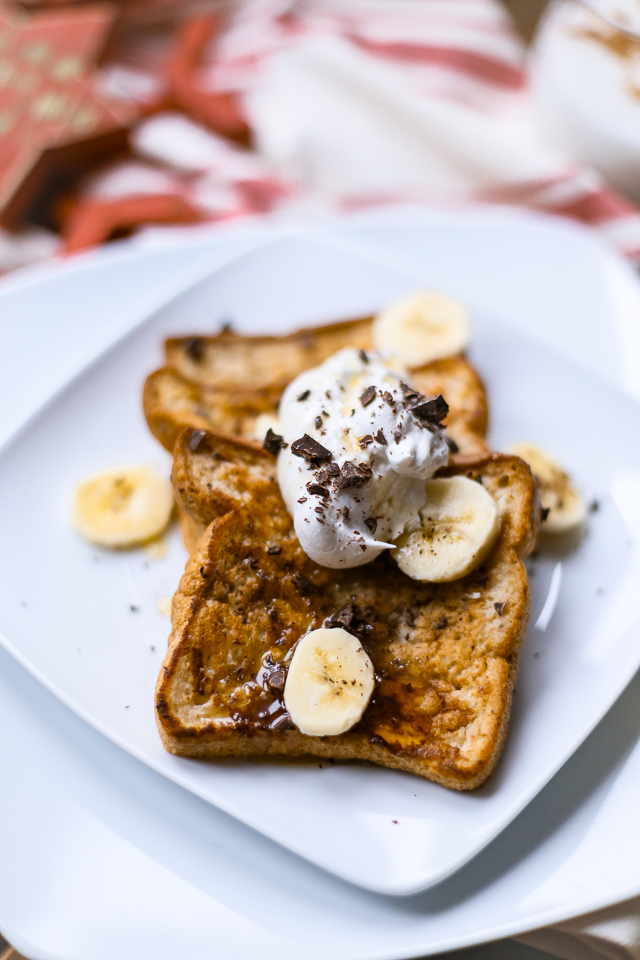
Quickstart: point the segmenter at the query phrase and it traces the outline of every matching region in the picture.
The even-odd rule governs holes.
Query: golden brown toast
[[[179,505],[197,523],[209,525],[189,561],[173,601],[171,637],[156,689],[157,722],[164,745],[170,752],[193,757],[303,755],[366,760],[414,773],[455,789],[475,789],[489,776],[499,756],[506,733],[519,649],[527,627],[530,599],[523,559],[532,547],[541,515],[535,484],[528,466],[517,457],[496,454],[460,459],[441,473],[466,475],[482,483],[498,503],[502,524],[498,542],[481,568],[453,583],[429,584],[406,577],[385,553],[367,566],[337,571],[318,566],[302,552],[275,478],[275,458],[252,444],[187,429],[176,443],[173,482]],[[338,613],[338,624],[360,637],[375,666],[376,688],[362,720],[345,735],[318,738],[304,735],[294,727],[284,705],[283,692],[287,668],[298,638]]]
[[[275,414],[281,394],[291,380],[305,370],[317,366],[338,350],[347,347],[366,350],[371,347],[371,317],[300,330],[285,336],[243,336],[227,331],[211,337],[184,337],[166,340],[166,365],[147,377],[143,397],[144,410],[151,432],[171,453],[181,430],[189,426],[231,436],[254,437],[256,418],[261,414]],[[412,384],[426,394],[442,393],[451,407],[446,424],[449,434],[464,454],[486,454],[487,406],[485,390],[478,374],[461,355],[433,362],[411,373]]]

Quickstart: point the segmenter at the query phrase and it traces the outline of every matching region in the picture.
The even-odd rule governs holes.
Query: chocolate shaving
[[[400,429],[396,429],[395,431],[394,429],[394,439],[396,444],[399,444],[402,438],[402,432]]]
[[[367,353],[362,349],[360,349],[358,353],[359,357],[363,363],[368,363],[369,359]]]
[[[395,413],[396,405],[394,399],[392,395],[388,390],[382,393],[383,400],[384,399],[392,409]]]
[[[205,343],[204,339],[199,337],[195,337],[186,340],[184,347],[187,356],[196,363],[200,363],[203,359]]]
[[[272,555],[279,555],[282,551],[281,545],[277,544],[269,544],[266,549],[267,549],[267,554]]]
[[[306,484],[307,491],[312,495],[319,496],[323,498],[329,498],[329,491],[327,488],[316,482],[312,481]]]
[[[344,505],[341,512],[343,517],[346,522],[350,519],[350,512],[348,507]]]
[[[365,464],[355,464],[350,461],[346,461],[342,467],[340,478],[337,481],[337,490],[354,487],[360,487],[367,483],[372,477],[372,471],[371,467]]]
[[[498,616],[502,617],[506,606],[506,602],[495,602],[493,605],[498,615]]]
[[[542,522],[546,521],[549,515],[550,511],[551,508],[547,507],[548,508],[542,508],[541,511],[541,520]]]
[[[373,384],[365,389],[359,398],[361,403],[363,407],[367,407],[376,398],[377,392],[376,388]]]
[[[417,403],[410,405],[410,412],[420,420],[430,425],[435,426],[440,425],[447,415],[449,411],[449,406],[442,395],[439,394],[432,397],[424,399]]]
[[[281,669],[275,669],[264,677],[269,688],[277,692],[281,692],[284,691],[285,681],[285,672]]]
[[[274,456],[276,456],[281,448],[285,446],[283,436],[277,434],[269,427],[263,441],[262,448]]]
[[[321,429],[321,428],[323,424],[322,418],[320,416],[316,416],[315,419],[315,425],[316,429]]]
[[[324,484],[328,483],[331,478],[334,478],[340,475],[340,467],[334,462],[330,462],[318,470],[316,474],[317,483]]]
[[[295,725],[292,720],[289,714],[285,713],[280,716],[273,721],[270,726],[269,729],[274,732],[283,732],[287,730],[294,729]]]
[[[375,534],[377,526],[377,518],[373,517],[365,518],[365,523],[373,535]]]
[[[193,452],[196,452],[205,436],[206,436],[207,431],[203,430],[195,430],[192,434],[188,442],[189,449]]]
[[[305,401],[310,395],[310,391],[311,390],[307,389],[297,397],[297,401],[300,402]]]
[[[459,447],[455,440],[449,436],[445,434],[444,438],[449,450],[450,454],[455,454],[459,452]]]
[[[364,449],[374,441],[373,436],[369,434],[362,437],[358,440],[358,444],[361,449]]]
[[[418,403],[425,399],[425,396],[414,388],[405,383],[400,380],[400,387],[403,394],[404,401],[404,405],[409,407],[416,403]]]
[[[384,434],[384,433],[381,427],[375,435],[376,442],[382,445],[387,445],[387,441]]]
[[[359,611],[355,604],[349,603],[329,617],[324,620],[323,625],[326,629],[339,628],[347,630],[353,627],[357,620]]]
[[[441,394],[428,397],[401,381],[400,386],[404,396],[404,404],[418,419],[427,424],[434,426],[439,425],[449,412],[449,407]]]
[[[302,592],[315,594],[320,592],[318,587],[314,584],[310,582],[299,573],[295,572],[292,576],[292,579],[297,588]]]
[[[291,446],[291,452],[296,456],[303,458],[308,462],[317,466],[320,462],[333,459],[332,453],[326,448],[306,433],[303,437],[293,442]]]
[[[446,627],[448,622],[446,617],[443,613],[435,625],[435,630],[441,630]]]

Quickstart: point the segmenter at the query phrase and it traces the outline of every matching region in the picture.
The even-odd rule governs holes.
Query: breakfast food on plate
[[[491,453],[486,445],[487,403],[481,380],[461,353],[470,338],[466,311],[448,297],[426,293],[403,300],[377,317],[332,324],[279,337],[246,337],[225,330],[217,336],[169,339],[165,366],[146,379],[143,404],[151,431],[174,455],[172,478],[190,559],[172,603],[172,632],[156,690],[156,718],[165,748],[183,756],[282,755],[362,759],[411,772],[458,790],[478,788],[495,767],[506,733],[520,644],[526,631],[531,600],[523,560],[532,547],[540,520],[539,496],[529,466],[519,457]]]
[[[74,502],[73,519],[77,531],[87,540],[97,545],[112,548],[126,548],[142,544],[160,535],[169,523],[174,505],[171,483],[157,474],[154,466],[144,465],[113,468],[92,477],[81,483],[77,489]]]
[[[542,506],[542,516],[541,533],[561,534],[576,530],[586,522],[587,512],[587,505],[570,477],[551,455],[531,443],[520,443],[510,447],[510,452],[520,457],[528,463],[537,482]]]
[[[505,737],[519,650],[529,614],[529,591],[523,560],[533,544],[539,519],[539,504],[531,471],[520,458],[492,453],[439,470],[443,478],[467,478],[494,499],[501,522],[497,540],[481,565],[453,582],[430,583],[405,575],[386,550],[366,565],[337,570],[315,563],[302,549],[278,486],[275,456],[246,442],[188,428],[176,444],[173,480],[178,503],[206,531],[189,561],[172,606],[172,635],[157,685],[156,704],[159,729],[166,749],[181,755],[199,757],[278,754],[364,759],[415,773],[456,789],[474,789],[484,781],[495,765]],[[304,733],[293,720],[318,723],[312,704],[319,690],[313,660],[332,665],[323,675],[332,683],[357,688],[360,662],[333,665],[342,647],[338,640],[328,648],[313,637],[290,689],[288,674],[300,639],[328,626],[352,635],[374,666],[375,688],[360,720],[343,733]],[[326,724],[355,717],[362,700],[346,704],[328,689],[322,701]],[[309,706],[298,709],[306,686]],[[293,714],[286,708],[293,692]]]
[[[285,336],[243,336],[226,329],[216,336],[194,336],[168,339],[166,343],[165,365],[147,377],[143,397],[144,410],[151,432],[171,453],[179,432],[187,426],[253,439],[268,417],[276,416],[281,395],[290,382],[302,372],[320,364],[343,348],[370,350],[374,348],[373,317],[299,330]],[[487,407],[485,391],[479,376],[462,355],[437,357],[425,365],[420,360],[411,374],[412,385],[426,395],[443,393],[449,405],[448,434],[464,454],[486,453]],[[399,336],[395,346],[401,345],[403,338]]]

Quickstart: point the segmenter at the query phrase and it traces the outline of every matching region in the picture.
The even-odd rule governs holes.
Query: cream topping
[[[383,549],[393,549],[400,534],[420,528],[420,512],[426,504],[425,481],[448,462],[448,447],[442,429],[436,424],[440,415],[417,398],[403,381],[404,373],[391,368],[390,363],[377,354],[345,348],[317,367],[303,373],[288,385],[279,405],[280,431],[287,446],[278,454],[278,477],[283,498],[294,519],[294,528],[304,550],[316,563],[333,568],[357,567],[374,559]]]

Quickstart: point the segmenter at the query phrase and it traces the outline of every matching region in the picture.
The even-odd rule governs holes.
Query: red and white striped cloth
[[[546,144],[537,123],[525,65],[524,50],[499,0],[238,0],[224,34],[212,43],[198,79],[204,91],[238,93],[254,134],[255,150],[248,154],[180,113],[157,114],[139,123],[131,138],[140,160],[109,169],[88,182],[85,193],[92,199],[161,192],[181,194],[208,219],[221,220],[279,208],[341,210],[392,202],[439,204],[486,202],[517,205],[568,216],[601,229],[624,255],[640,259],[640,214],[591,171]]]

